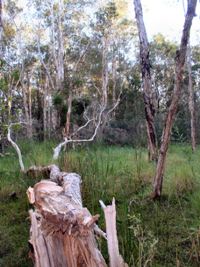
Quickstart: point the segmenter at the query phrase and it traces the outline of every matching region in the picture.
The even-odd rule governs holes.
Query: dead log
[[[103,257],[98,249],[94,234],[94,232],[97,228],[98,233],[102,233],[95,224],[99,216],[92,216],[88,210],[82,206],[82,202],[80,188],[81,179],[78,174],[72,173],[61,172],[56,165],[51,165],[51,166],[40,168],[33,167],[28,170],[29,173],[40,172],[40,174],[49,172],[50,180],[43,180],[35,185],[33,188],[30,187],[27,192],[30,203],[34,204],[35,211],[31,210],[30,215],[31,222],[30,239],[29,243],[32,248],[32,252],[30,254],[34,261],[36,267],[101,267],[107,266]]]

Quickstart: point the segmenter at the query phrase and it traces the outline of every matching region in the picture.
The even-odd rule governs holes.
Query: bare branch
[[[23,162],[21,153],[20,149],[16,143],[12,140],[11,135],[11,130],[12,126],[21,124],[23,123],[12,123],[8,126],[8,130],[7,137],[8,141],[10,142],[16,151],[18,156],[20,167],[22,172],[26,171],[25,170]]]
[[[65,138],[64,142],[60,143],[54,150],[53,158],[54,160],[58,159],[60,152],[63,146],[64,146],[69,143],[76,143],[89,142],[93,141],[97,134],[99,127],[101,123],[102,117],[102,115],[105,109],[105,107],[103,107],[100,112],[98,117],[98,121],[93,134],[89,139],[76,139],[76,140]]]
[[[84,57],[91,43],[91,41],[89,42],[88,43],[85,49],[78,59],[76,63],[75,62],[74,72],[75,74],[81,61]]]
[[[74,136],[79,132],[86,127],[87,127],[87,125],[91,122],[95,120],[93,119],[88,120],[83,126],[82,126],[77,129],[71,136],[71,137]]]

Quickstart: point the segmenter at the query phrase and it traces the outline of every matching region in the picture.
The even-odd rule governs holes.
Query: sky
[[[144,20],[149,40],[151,40],[154,35],[160,33],[167,37],[170,40],[175,42],[180,43],[181,36],[184,20],[183,0],[140,0],[143,8],[143,12]],[[197,16],[193,19],[193,23],[191,31],[191,44],[195,45],[196,44],[200,44],[200,4],[198,0],[197,9]],[[128,16],[132,19],[134,19],[134,11],[133,0],[127,0],[129,6],[128,11]],[[27,4],[27,0],[18,0],[19,5],[23,7]],[[188,0],[184,0],[185,4]],[[103,2],[106,0],[99,0]]]
[[[153,35],[160,33],[166,36],[170,40],[175,41],[179,43],[181,38],[182,28],[183,30],[184,17],[183,0],[141,0],[143,11],[144,20],[147,32],[149,39],[151,39]],[[193,19],[193,23],[191,31],[191,44],[200,44],[200,5],[198,2],[197,7],[197,16]],[[133,8],[133,1],[129,0],[129,6],[130,4],[129,13]],[[134,17],[134,10],[133,15]]]

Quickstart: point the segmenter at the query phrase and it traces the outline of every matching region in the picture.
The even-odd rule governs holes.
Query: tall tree
[[[171,131],[175,117],[177,109],[178,102],[180,97],[182,80],[183,80],[183,74],[187,51],[187,47],[193,18],[195,16],[195,12],[197,0],[188,0],[187,12],[185,18],[180,47],[176,54],[175,65],[175,79],[174,90],[172,95],[172,99],[167,115],[162,135],[162,139],[159,153],[157,165],[156,172],[154,180],[154,187],[152,197],[154,199],[160,197],[162,190],[164,170],[165,166],[167,150],[169,144]]]
[[[2,20],[2,0],[0,0],[0,42],[2,38],[3,25]]]
[[[192,151],[194,152],[196,149],[196,137],[195,120],[195,116],[194,99],[194,93],[193,88],[192,73],[191,56],[191,51],[190,40],[188,41],[187,56],[187,61],[188,79],[188,87],[189,97],[188,101],[190,114],[190,131],[191,141]],[[185,1],[183,0],[182,1],[184,13],[185,15]]]
[[[142,74],[143,88],[143,96],[145,107],[146,124],[147,132],[148,144],[149,156],[149,160],[156,160],[157,158],[157,145],[155,127],[154,123],[155,107],[155,95],[152,88],[151,71],[151,66],[149,58],[149,46],[145,25],[143,19],[143,13],[142,9],[141,2],[140,0],[134,0],[135,14],[138,29],[140,44],[140,61]]]
[[[187,60],[188,78],[188,85],[189,97],[189,101],[190,119],[190,124],[191,130],[190,128],[191,138],[191,142],[193,153],[196,149],[196,137],[195,120],[195,116],[194,99],[194,94],[193,87],[192,76],[191,59],[191,48],[189,43],[188,45],[187,56]]]

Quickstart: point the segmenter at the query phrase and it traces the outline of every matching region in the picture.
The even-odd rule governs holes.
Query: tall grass
[[[199,266],[199,239],[200,189],[199,185],[200,177],[200,168],[198,161],[200,150],[193,154],[187,145],[174,145],[170,147],[170,152],[168,157],[163,192],[163,198],[158,202],[154,202],[149,199],[152,185],[152,181],[155,170],[155,164],[147,162],[147,152],[143,149],[136,149],[129,147],[109,147],[92,145],[64,152],[57,163],[64,171],[80,173],[82,180],[82,190],[83,204],[88,207],[92,214],[100,214],[99,224],[101,228],[105,230],[104,217],[98,202],[100,198],[108,205],[115,196],[117,208],[117,227],[121,253],[130,266],[140,267],[145,266],[189,266]],[[33,185],[37,181],[20,174],[17,159],[14,151],[9,149],[9,155],[0,159],[0,199],[1,203],[0,208],[1,215],[0,224],[0,266],[33,266],[27,258],[28,249],[27,245],[29,225],[28,214],[29,205],[26,199],[25,191],[29,185]],[[26,167],[33,165],[44,165],[52,163],[52,149],[54,145],[51,141],[46,143],[22,143],[21,147]],[[105,241],[99,239],[99,245],[106,259],[108,258]],[[13,199],[10,195],[15,190],[17,197]]]

